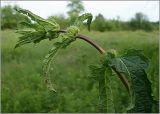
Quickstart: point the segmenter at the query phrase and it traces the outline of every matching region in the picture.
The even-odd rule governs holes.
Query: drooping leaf
[[[105,68],[107,67],[103,65],[93,66],[94,65],[90,66],[91,74],[92,74],[94,79],[98,81],[99,85],[99,111],[101,112],[105,112],[114,113],[115,111],[113,101],[112,88],[111,90],[110,76],[112,75],[112,71],[109,67]]]
[[[84,23],[82,22],[86,20],[87,20],[88,31],[89,30],[90,32],[90,25],[93,17],[91,13],[86,13],[82,15],[77,18],[74,24],[75,26],[79,26]]]
[[[46,56],[43,63],[43,74],[45,77],[45,81],[47,85],[48,88],[53,91],[55,92],[57,91],[53,88],[50,77],[49,78],[49,73],[50,65],[52,61],[53,59],[54,61],[55,56],[59,50],[65,48],[71,44],[72,42],[76,40],[76,37],[78,33],[78,28],[77,28],[73,26],[72,26],[68,28],[66,32],[67,33],[63,33],[58,37],[62,37],[62,41],[60,42],[56,42],[52,48]]]
[[[137,112],[142,113],[148,112],[148,113],[152,111],[152,102],[153,100],[151,94],[152,94],[151,87],[151,83],[149,80],[145,71],[148,66],[148,59],[140,52],[142,51],[131,49],[133,50],[130,50],[124,55],[118,58],[115,58],[111,60],[111,64],[110,65],[115,67],[117,71],[126,75],[129,76],[131,83],[131,88],[133,92],[132,98],[132,102],[133,101],[131,105],[134,106],[127,112]]]

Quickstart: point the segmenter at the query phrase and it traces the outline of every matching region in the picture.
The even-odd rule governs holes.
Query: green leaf
[[[33,43],[37,43],[41,40],[45,38],[45,32],[44,31],[40,31],[36,32],[38,31],[34,32],[30,31],[26,31],[26,33],[24,33],[24,30],[22,34],[25,34],[23,36],[19,37],[19,40],[15,47],[16,48],[28,43],[35,42]]]
[[[90,32],[90,25],[93,17],[91,13],[86,13],[82,15],[77,18],[74,24],[75,26],[79,26],[84,23],[82,22],[86,20],[87,20],[88,31],[89,30]]]
[[[45,82],[46,82],[48,88],[53,91],[55,92],[57,91],[53,88],[51,80],[49,76],[49,73],[50,65],[52,61],[53,59],[54,61],[55,56],[59,50],[65,48],[71,44],[72,42],[76,40],[76,36],[78,33],[77,29],[74,27],[72,26],[68,28],[66,32],[67,33],[63,33],[59,35],[61,36],[58,36],[62,38],[62,41],[60,42],[56,42],[52,48],[46,56],[43,63],[43,74],[45,78]]]
[[[93,66],[94,65],[90,66],[90,69],[92,74],[95,80],[96,79],[99,83],[99,111],[101,112],[105,112],[114,113],[115,111],[113,102],[113,98],[111,86],[110,77],[112,75],[112,71],[111,68],[107,67],[106,69],[106,66],[103,65]]]
[[[38,30],[42,31],[43,30],[44,31],[46,29],[42,28],[44,27],[36,23],[26,22],[20,22],[19,24],[23,27],[30,29],[35,29],[33,30],[40,31]]]
[[[96,80],[100,79],[99,78],[99,75],[104,74],[102,73],[103,69],[101,66],[90,65],[89,68],[91,72],[91,76],[90,77]]]
[[[60,49],[65,48],[69,45],[74,41],[76,40],[76,37],[79,31],[79,29],[75,26],[71,26],[67,28],[66,33],[59,33],[60,28],[58,24],[54,21],[51,22],[40,17],[27,10],[19,8],[15,10],[23,14],[29,18],[31,20],[28,22],[24,22],[20,23],[27,29],[16,31],[21,34],[23,35],[19,37],[19,40],[15,47],[19,47],[25,44],[33,42],[33,43],[37,43],[41,41],[42,40],[47,39],[51,40],[58,37],[62,39],[62,41],[60,42],[56,42],[53,47],[46,56],[43,63],[43,73],[45,77],[45,81],[49,89],[50,89],[54,91],[56,90],[52,87],[52,85],[51,81],[49,77],[49,73],[50,65],[55,56]]]
[[[15,47],[15,48],[23,45],[29,43],[38,43],[42,40],[47,39],[51,40],[55,38],[58,38],[59,34],[59,32],[58,32],[60,29],[59,25],[55,22],[51,22],[40,17],[27,10],[21,8],[17,8],[16,11],[19,11],[17,12],[21,13],[29,18],[31,20],[28,22],[21,22],[20,24],[24,26],[25,28],[26,29],[19,30],[16,32],[21,34],[23,35],[19,37],[19,40]]]
[[[114,66],[115,67],[117,71],[126,75],[129,76],[131,83],[131,88],[133,92],[132,99],[131,97],[132,103],[131,105],[134,106],[127,112],[137,112],[142,113],[148,112],[148,113],[152,111],[152,102],[153,100],[151,94],[152,94],[151,87],[151,83],[147,77],[145,70],[148,66],[149,63],[147,58],[142,54],[140,50],[136,50],[132,49],[133,50],[129,50],[127,53],[122,56],[121,57],[112,59],[111,62],[110,66]]]
[[[39,24],[44,27],[44,28],[46,31],[51,30],[55,30],[53,31],[58,30],[60,29],[60,28],[58,24],[54,21],[51,21],[53,22],[44,19],[39,16],[38,16],[34,14],[28,10],[20,8],[15,8],[15,10],[19,12],[20,13],[21,13],[25,15],[30,19],[32,20],[30,21],[33,21]]]
[[[60,48],[62,44],[63,43],[55,43],[51,50],[49,52],[45,57],[44,61],[43,62],[43,74],[45,78],[45,82],[48,88],[53,91],[55,92],[57,91],[53,88],[51,80],[49,76],[47,75],[49,75],[49,71],[51,62],[54,58],[57,52]]]

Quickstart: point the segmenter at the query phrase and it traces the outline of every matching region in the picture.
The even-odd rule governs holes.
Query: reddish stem
[[[78,34],[77,38],[81,39],[87,42],[93,46],[102,54],[106,53],[105,52],[105,50],[100,46],[96,43],[93,41],[89,39],[91,38],[88,38],[88,37],[81,34]]]
[[[127,80],[121,73],[117,71],[115,67],[111,66],[113,67],[111,67],[113,70],[118,76],[126,88],[128,93],[129,93],[130,96],[131,94],[129,89],[129,85]]]

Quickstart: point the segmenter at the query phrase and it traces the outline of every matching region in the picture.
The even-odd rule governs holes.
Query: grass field
[[[56,59],[52,65],[51,75],[52,81],[57,91],[56,94],[51,92],[47,89],[43,79],[42,72],[42,62],[44,57],[48,52],[52,46],[53,42],[45,41],[35,45],[33,44],[26,45],[20,48],[14,49],[15,44],[18,39],[17,34],[10,30],[1,31],[2,38],[1,49],[2,64],[1,67],[1,108],[2,112],[98,112],[98,83],[90,78],[90,72],[88,67],[89,65],[98,63],[100,55],[98,51],[93,48],[85,42],[80,40],[79,39],[66,49],[61,51],[57,56]],[[150,59],[150,65],[147,71],[149,74],[149,78],[152,83],[153,94],[158,101],[158,93],[159,87],[158,83],[159,77],[159,58],[158,31],[150,32],[137,31],[133,32],[131,31],[109,32],[99,33],[101,32],[90,32],[84,31],[82,32],[88,36],[92,37],[93,40],[98,42],[104,49],[117,49],[118,54],[122,54],[129,48],[139,49],[143,50],[145,55]],[[117,112],[123,112],[130,102],[127,101],[128,97],[127,92],[122,84],[116,76],[112,76],[113,90],[115,106]]]

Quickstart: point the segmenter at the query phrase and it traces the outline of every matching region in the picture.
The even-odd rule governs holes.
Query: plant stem
[[[113,70],[118,76],[126,88],[128,93],[130,94],[128,95],[131,95],[128,82],[126,78],[119,72],[117,71],[115,67],[111,66],[113,67],[111,67]]]
[[[77,38],[79,38],[85,41],[86,41],[97,49],[101,54],[105,54],[105,50],[100,46],[96,43],[94,41],[90,40],[90,38],[81,34],[78,34]],[[128,81],[127,80],[124,76],[121,76],[123,75],[119,72],[113,67],[112,66],[113,71],[117,74],[119,78],[122,82],[126,88],[128,93],[130,94]]]
[[[105,52],[105,50],[100,46],[96,43],[93,41],[89,39],[91,38],[88,38],[88,37],[81,34],[78,34],[77,38],[79,38],[83,40],[84,40],[89,43],[93,46],[102,54],[106,53]]]
[[[84,35],[80,34],[78,34],[76,38],[82,39],[83,40],[87,42],[97,49],[101,54],[105,54],[106,52],[102,47],[95,42],[91,40],[92,39]],[[129,90],[129,85],[127,80],[124,76],[123,77],[121,73],[117,71],[113,66],[112,68],[113,70],[118,76],[126,88],[128,93],[130,93]],[[59,32],[65,33],[67,31],[65,30],[60,30]]]

